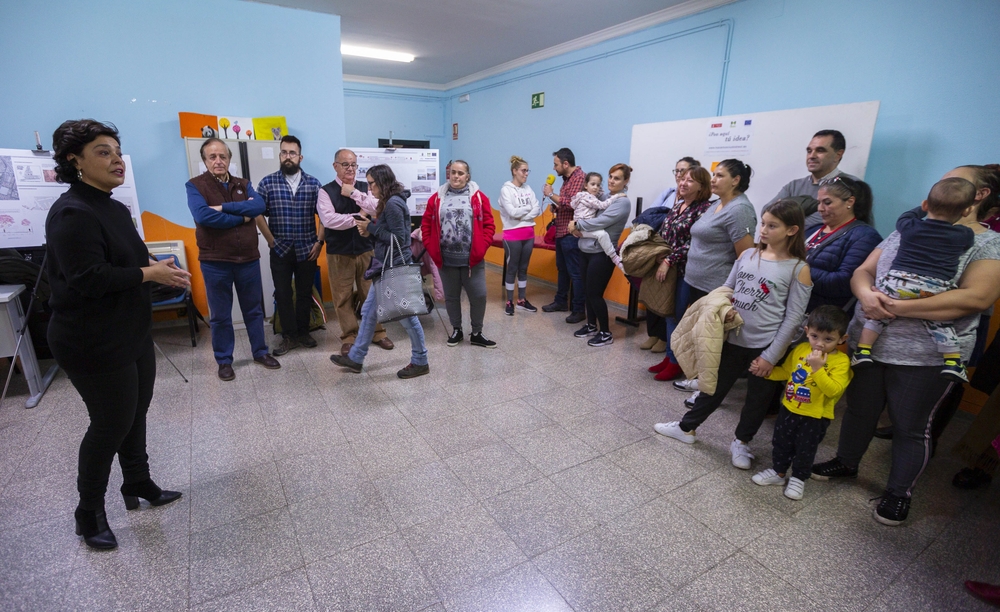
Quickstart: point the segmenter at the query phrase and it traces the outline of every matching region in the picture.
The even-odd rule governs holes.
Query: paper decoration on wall
[[[230,115],[219,115],[219,126],[222,131],[222,138],[242,140],[250,139],[245,132],[249,131],[254,132],[253,119],[249,117],[242,117]]]
[[[272,116],[270,117],[261,117],[253,119],[253,130],[255,134],[255,139],[260,140],[280,140],[283,136],[288,135],[288,130],[286,120],[284,116]]]
[[[182,138],[202,138],[217,137],[226,139],[247,140],[279,140],[283,136],[288,135],[287,123],[284,116],[274,116],[254,118],[229,115],[208,115],[196,113],[178,112]]]
[[[179,117],[180,129],[181,137],[200,138],[219,137],[219,121],[217,116],[194,113],[180,112]]]

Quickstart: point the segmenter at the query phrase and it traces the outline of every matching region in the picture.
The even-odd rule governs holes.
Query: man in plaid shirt
[[[575,157],[571,149],[563,147],[554,153],[554,171],[564,179],[559,194],[554,193],[551,185],[546,184],[543,188],[543,195],[550,198],[555,215],[556,242],[557,288],[554,301],[541,309],[546,312],[566,311],[570,309],[569,296],[570,283],[572,282],[572,311],[566,319],[566,323],[577,323],[585,319],[585,300],[583,279],[580,270],[580,252],[578,248],[578,238],[568,233],[567,228],[574,215],[574,211],[570,204],[574,194],[584,190],[585,172],[575,164]]]
[[[317,266],[317,260],[324,243],[318,239],[316,229],[317,199],[321,184],[317,179],[301,171],[301,143],[295,136],[287,135],[280,140],[280,170],[263,178],[256,189],[267,205],[264,214],[268,219],[268,223],[258,222],[270,248],[270,264],[283,340],[272,354],[279,356],[299,346],[316,347],[318,342],[309,335],[313,285]],[[293,277],[295,281],[295,290],[293,299]]]

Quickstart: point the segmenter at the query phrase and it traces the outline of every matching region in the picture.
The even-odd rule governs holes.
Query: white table
[[[32,408],[36,406],[51,383],[59,367],[54,365],[42,376],[29,331],[25,327],[24,338],[17,349],[17,334],[26,319],[18,296],[26,290],[25,285],[0,285],[0,336],[0,357],[14,357],[15,349],[21,362],[21,366],[27,380],[29,389],[29,397],[25,403],[25,408]]]

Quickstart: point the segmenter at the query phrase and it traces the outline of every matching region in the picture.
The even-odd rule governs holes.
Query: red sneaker
[[[1000,605],[1000,586],[981,582],[971,581],[965,581],[965,586],[971,593],[980,599],[994,605]]]
[[[669,357],[665,357],[661,362],[648,368],[648,371],[652,373],[659,373],[669,365],[670,365],[671,361]]]
[[[668,381],[676,379],[682,376],[683,373],[681,368],[678,364],[668,361],[668,364],[653,378],[658,381]]]

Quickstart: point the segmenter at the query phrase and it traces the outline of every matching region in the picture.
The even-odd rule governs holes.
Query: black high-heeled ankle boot
[[[104,509],[89,511],[78,507],[74,514],[76,522],[76,534],[84,537],[84,541],[89,547],[100,550],[109,550],[117,548],[118,544],[114,534],[109,527]]]
[[[176,491],[162,490],[150,479],[139,483],[123,484],[120,489],[127,509],[132,510],[139,507],[139,503],[138,498],[142,498],[148,501],[152,506],[161,506],[176,500],[181,497],[182,493]]]

